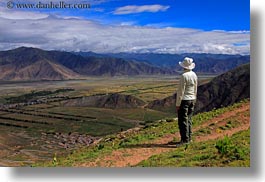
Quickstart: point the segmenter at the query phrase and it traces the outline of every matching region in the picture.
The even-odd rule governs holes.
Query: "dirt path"
[[[152,156],[175,149],[176,147],[172,145],[168,145],[168,142],[172,141],[175,136],[179,137],[178,133],[174,134],[170,134],[156,140],[152,141],[152,143],[148,143],[139,145],[113,151],[110,155],[103,158],[99,158],[92,162],[88,162],[75,165],[81,167],[121,167],[132,166],[137,164],[142,161],[147,159]],[[204,141],[217,139],[226,136],[230,136],[233,134],[243,130],[247,130],[250,126],[250,116],[245,114],[250,111],[250,105],[251,104],[247,103],[242,106],[231,111],[226,112],[212,119],[193,129],[194,133],[199,130],[207,127],[211,129],[211,134],[201,134],[195,136],[195,142],[199,142]],[[229,118],[233,118],[240,122],[240,125],[236,127],[224,130],[220,130],[220,127],[225,126]]]

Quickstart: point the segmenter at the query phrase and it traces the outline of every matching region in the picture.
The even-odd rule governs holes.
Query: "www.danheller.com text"
[[[40,1],[35,0],[37,1],[34,3],[29,3],[25,1],[8,1],[7,4],[7,8],[10,9],[89,9],[91,8],[91,4],[87,2],[87,3],[83,1],[81,2],[76,1],[71,3],[63,1],[52,1],[48,0]]]

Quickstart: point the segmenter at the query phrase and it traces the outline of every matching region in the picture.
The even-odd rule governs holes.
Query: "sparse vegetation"
[[[197,143],[193,143],[186,148],[186,146],[183,146],[172,151],[158,155],[153,156],[147,160],[141,162],[136,166],[149,167],[218,167],[229,167],[227,166],[236,167],[250,167],[250,130],[237,133],[230,137],[226,137],[220,140],[211,140]]]
[[[155,155],[150,158],[139,163],[137,166],[156,167],[170,167],[178,167],[199,166],[203,167],[218,166],[250,166],[250,137],[249,130],[245,131],[242,131],[230,137],[227,137],[223,139],[218,139],[200,142],[195,142],[187,146],[186,145],[170,150],[170,152],[163,153],[159,155]],[[158,121],[149,125],[150,126],[137,131],[116,135],[110,135],[103,138],[97,145],[81,149],[72,154],[67,157],[58,158],[58,166],[78,166],[88,162],[92,163],[98,158],[104,159],[104,157],[109,156],[114,151],[119,151],[122,155],[131,156],[126,151],[127,149],[137,147],[145,147],[152,146],[152,142],[160,138],[168,135],[177,133],[178,129],[177,122],[169,122],[163,121]],[[194,128],[209,120],[202,121],[202,118],[211,118],[216,117],[225,112],[231,111],[234,108],[242,107],[247,101],[242,102],[244,103],[238,103],[232,106],[198,115],[194,116]],[[40,163],[36,166],[52,166],[52,163]],[[203,136],[208,132],[198,132],[195,136]],[[179,140],[175,137],[173,137],[173,142]],[[100,163],[96,164],[94,163],[95,166],[100,166]],[[218,123],[213,126],[217,127]],[[112,161],[108,164],[111,165]],[[210,125],[209,123],[206,128]]]

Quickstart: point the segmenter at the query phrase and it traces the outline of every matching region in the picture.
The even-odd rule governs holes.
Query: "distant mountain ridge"
[[[91,52],[79,52],[78,55],[87,56],[110,57],[127,59],[128,60],[134,60],[140,62],[145,62],[159,67],[166,68],[170,69],[174,71],[180,71],[182,68],[178,64],[179,61],[181,61],[186,57],[192,57],[196,65],[195,70],[197,72],[203,73],[207,73],[220,74],[235,68],[240,65],[245,64],[250,62],[250,55],[235,55],[219,54],[197,53],[170,54],[165,54],[145,53],[139,54],[141,53],[128,53],[102,54],[98,54]]]
[[[93,56],[85,57],[71,53],[67,52],[57,51],[47,51],[35,48],[22,47],[7,51],[0,51],[0,80],[57,80],[74,79],[79,78],[83,76],[111,76],[134,75],[170,74],[175,73],[168,69],[160,68],[147,63],[144,63],[132,61],[128,61],[121,58],[104,57],[97,57]]]
[[[245,56],[239,55],[200,54],[191,53],[191,54],[150,54],[134,54],[130,53],[108,54],[99,54],[91,52],[84,52],[74,53],[59,51],[47,51],[35,48],[22,47],[7,51],[0,51],[0,80],[61,80],[76,79],[88,76],[122,76],[145,75],[166,75],[164,74],[176,75],[182,68],[177,64],[186,56],[193,57],[196,64],[195,70],[197,73],[212,74],[220,74],[250,61],[249,55]]]

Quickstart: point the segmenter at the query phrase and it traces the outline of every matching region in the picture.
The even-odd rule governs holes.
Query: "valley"
[[[146,107],[151,101],[164,98],[170,96],[176,91],[178,80],[177,76],[135,76],[133,77],[126,76],[122,77],[87,77],[86,79],[58,81],[2,81],[0,91],[0,166],[28,166],[37,162],[51,160],[54,156],[61,155],[66,155],[81,147],[85,147],[89,146],[104,136],[113,134],[133,128],[146,125],[160,119],[176,117],[174,113],[150,109]],[[205,83],[213,78],[208,75],[204,76],[200,76],[200,82]]]
[[[66,157],[86,148],[92,148],[106,137],[111,141],[125,132],[155,127],[159,121],[164,122],[173,122],[175,130],[177,126],[175,108],[176,91],[179,81],[180,66],[176,63],[184,58],[185,54],[173,55],[167,54],[155,55],[151,54],[101,55],[90,53],[78,53],[59,51],[49,51],[36,48],[21,47],[11,50],[0,52],[0,166],[33,166],[42,162],[51,161],[60,157]],[[194,71],[198,74],[199,82],[197,100],[195,108],[195,114],[211,111],[216,109],[230,106],[250,97],[250,72],[249,55],[190,54],[195,58],[196,66]],[[147,132],[148,136],[153,134]]]

